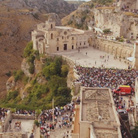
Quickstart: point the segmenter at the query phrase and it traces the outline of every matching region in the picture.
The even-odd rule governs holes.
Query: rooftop
[[[103,138],[107,137],[118,138],[120,134],[120,129],[119,125],[120,125],[119,121],[117,117],[117,112],[116,112],[113,100],[110,89],[107,89],[82,87],[81,94],[81,121],[86,121],[92,125],[91,127],[92,131],[91,129],[92,134],[99,138]]]
[[[70,33],[75,34],[83,34],[85,32],[83,30],[77,29],[71,27],[63,26],[55,26],[56,29],[60,29],[63,30],[61,29],[66,30],[71,30],[72,32]]]

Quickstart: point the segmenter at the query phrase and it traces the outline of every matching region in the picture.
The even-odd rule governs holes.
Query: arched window
[[[53,39],[53,33],[51,33],[51,39]]]
[[[53,28],[53,24],[51,24],[51,30]]]

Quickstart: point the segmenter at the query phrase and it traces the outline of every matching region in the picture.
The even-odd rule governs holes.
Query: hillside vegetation
[[[87,30],[88,28],[89,23],[92,27],[94,24],[94,17],[93,8],[97,6],[98,7],[103,6],[107,6],[111,5],[114,1],[115,0],[92,0],[89,2],[84,3],[78,7],[78,9],[73,12],[69,15],[67,16],[62,19],[62,24],[65,25],[73,27],[80,29]]]
[[[10,89],[5,99],[1,102],[1,106],[4,107],[8,107],[20,109],[26,109],[30,110],[39,109],[47,109],[52,107],[51,102],[54,97],[55,105],[56,106],[61,106],[66,104],[70,102],[71,100],[71,92],[70,88],[67,87],[67,77],[69,69],[69,68],[65,61],[63,61],[61,57],[46,57],[42,55],[39,55],[38,51],[36,51],[32,49],[33,45],[31,41],[30,44],[29,42],[24,50],[24,56],[26,60],[29,65],[30,66],[29,71],[32,75],[32,77],[30,77],[26,76],[22,70],[18,70],[14,72],[12,77],[14,82],[15,82],[15,86]],[[43,57],[44,62],[43,66],[41,63],[42,69],[37,74],[35,71],[36,69],[34,63],[37,60],[41,61],[39,59]]]
[[[6,90],[5,85],[8,78],[13,71],[19,69],[20,67],[21,62],[23,58],[23,50],[28,41],[30,41],[31,37],[31,31],[35,29],[37,24],[41,22],[43,22],[49,18],[47,17],[52,15],[48,13],[54,12],[58,14],[52,14],[53,18],[59,23],[60,21],[60,17],[59,19],[58,15],[61,17],[65,16],[75,9],[73,5],[63,1],[63,0],[34,0],[0,0],[0,65],[1,63],[0,72],[0,98],[4,97],[5,93],[6,95]]]

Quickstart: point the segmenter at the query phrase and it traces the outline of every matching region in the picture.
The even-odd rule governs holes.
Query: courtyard
[[[58,55],[62,55],[68,58],[73,61],[76,65],[80,65],[84,67],[100,67],[111,68],[126,69],[128,68],[128,64],[124,63],[124,60],[119,61],[119,59],[115,59],[113,55],[110,54],[103,51],[98,50],[91,47],[83,49],[80,49],[80,51],[76,50],[70,51],[66,51],[58,53]]]
[[[19,119],[12,119],[11,121],[11,125],[9,125],[9,128],[7,132],[19,132],[23,134],[26,134],[27,133],[28,138],[29,138],[29,137],[31,134],[33,129],[34,121],[35,120],[31,120]]]

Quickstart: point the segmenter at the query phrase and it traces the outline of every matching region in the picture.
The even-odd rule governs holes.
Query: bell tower
[[[49,18],[47,22],[46,20],[46,28],[49,30],[53,30],[55,27],[55,21],[52,20],[52,18]]]

